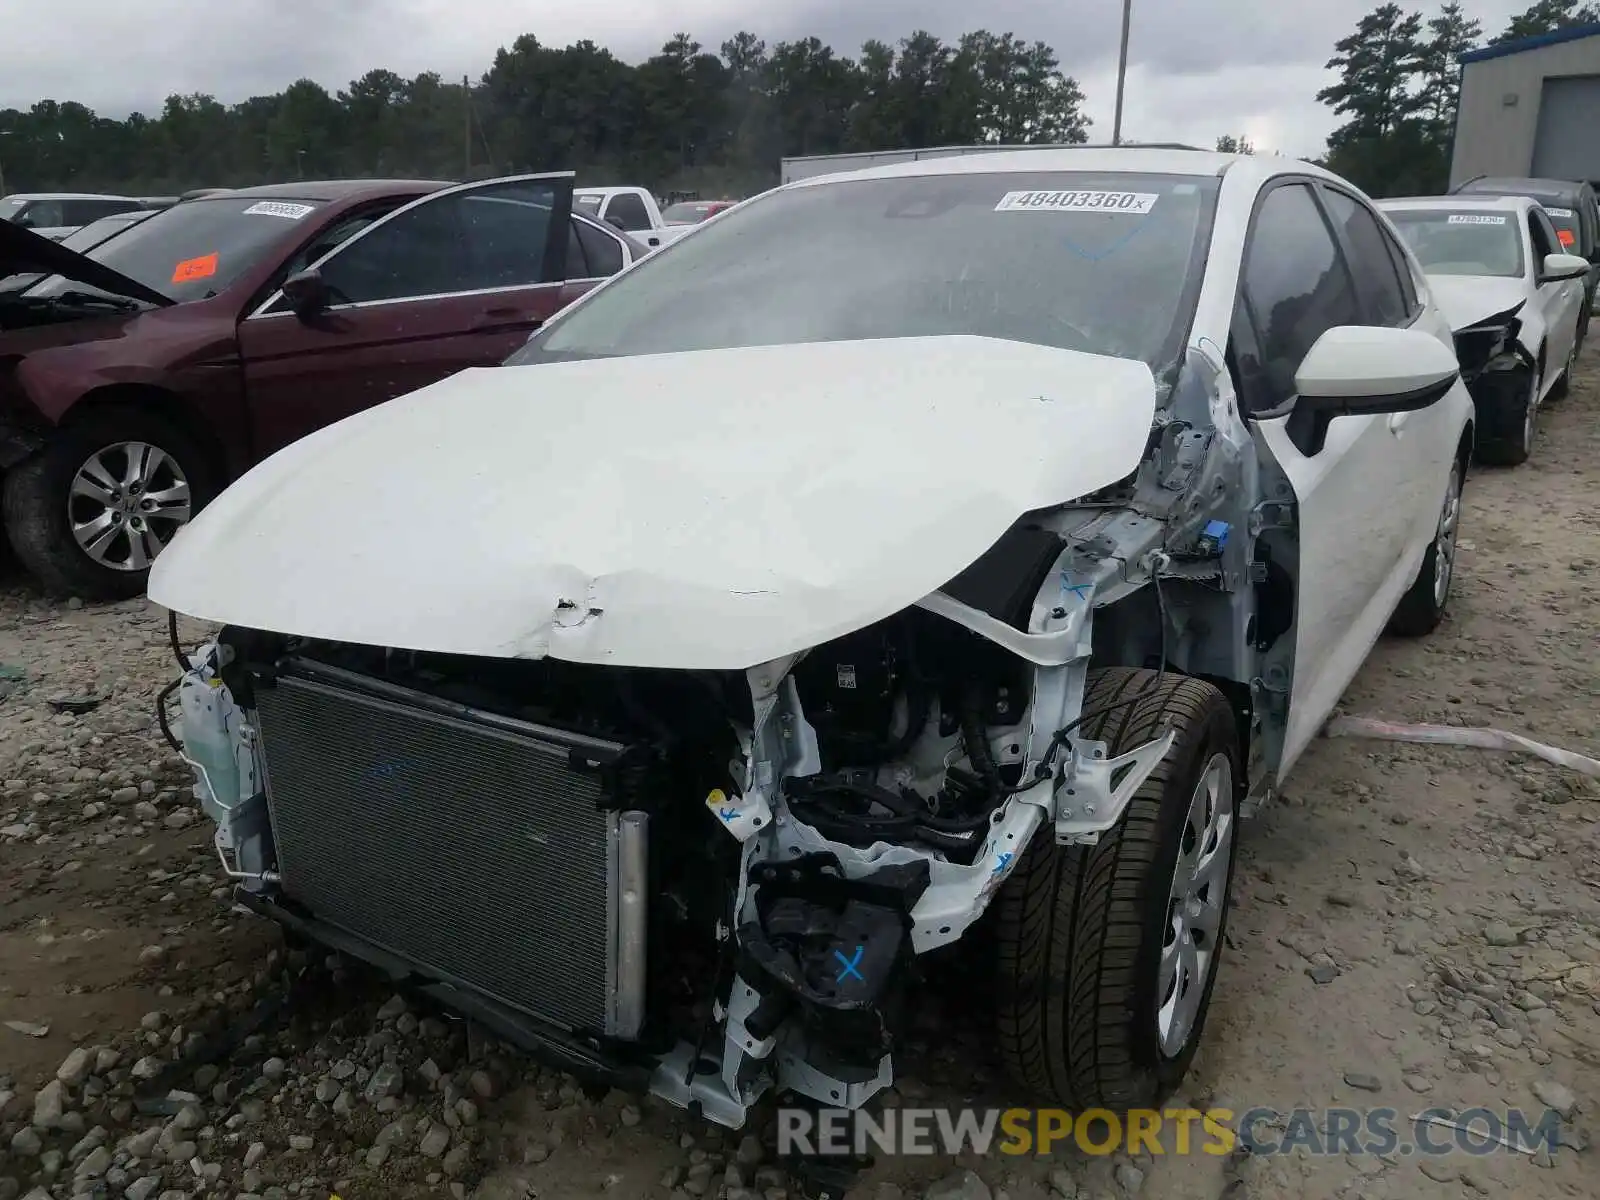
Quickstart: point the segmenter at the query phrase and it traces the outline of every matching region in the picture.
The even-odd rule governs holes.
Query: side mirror
[[[1540,284],[1562,281],[1586,276],[1590,269],[1590,262],[1579,255],[1563,253],[1554,253],[1545,256],[1538,280]]]
[[[326,309],[329,303],[329,291],[317,268],[310,268],[293,273],[285,279],[281,289],[292,311],[302,319],[308,318]]]
[[[1322,450],[1329,425],[1336,416],[1407,412],[1427,408],[1448,393],[1459,377],[1459,365],[1454,349],[1420,330],[1362,326],[1336,326],[1325,331],[1309,350],[1295,375],[1297,396],[1289,416],[1288,433],[1304,454],[1313,455]]]

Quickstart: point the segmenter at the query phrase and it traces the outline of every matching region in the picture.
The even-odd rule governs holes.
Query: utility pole
[[[1125,86],[1127,67],[1130,32],[1132,0],[1123,0],[1119,64],[1117,77],[1113,137],[1113,145],[1121,145]]]
[[[469,76],[463,74],[464,147],[464,180],[470,180],[472,173],[472,144],[473,118]]]

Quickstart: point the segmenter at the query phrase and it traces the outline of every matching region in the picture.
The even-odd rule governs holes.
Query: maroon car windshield
[[[305,199],[275,200],[254,197],[220,196],[184,202],[150,216],[134,227],[86,252],[85,256],[182,303],[214,295],[290,239],[326,201]],[[29,296],[46,296],[82,287],[57,275],[29,290]]]

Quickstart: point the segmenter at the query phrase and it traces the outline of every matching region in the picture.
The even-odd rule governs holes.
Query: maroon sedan
[[[238,190],[179,203],[82,255],[0,222],[0,277],[49,272],[21,290],[0,293],[0,463],[5,531],[18,558],[50,591],[112,599],[142,593],[150,562],[182,524],[233,478],[267,454],[325,425],[469,367],[498,364],[558,309],[646,253],[626,236],[571,211],[572,175],[559,173],[457,185],[425,181],[308,182]]]

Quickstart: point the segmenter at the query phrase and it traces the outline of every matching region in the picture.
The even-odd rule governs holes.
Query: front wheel
[[[139,595],[145,590],[149,568],[157,554],[214,492],[211,464],[190,435],[158,416],[132,407],[93,412],[71,425],[58,429],[43,450],[5,475],[3,499],[5,530],[17,558],[49,593],[110,601]]]
[[[1013,1078],[1037,1095],[1075,1110],[1156,1107],[1181,1083],[1199,1043],[1223,944],[1236,845],[1239,757],[1236,718],[1226,698],[1213,685],[1191,678],[1126,668],[1092,671],[1084,703],[1086,712],[1137,695],[1137,699],[1085,724],[1085,737],[1106,742],[1113,757],[1173,730],[1177,736],[1166,758],[1138,790],[1123,817],[1095,846],[1058,846],[1047,823],[997,898],[997,1015],[1001,1057]]]

